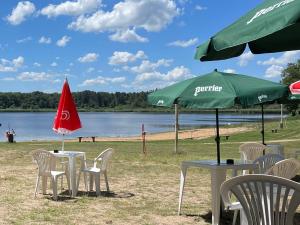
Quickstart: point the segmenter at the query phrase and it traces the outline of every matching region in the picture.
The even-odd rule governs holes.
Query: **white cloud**
[[[99,55],[95,53],[87,53],[87,54],[83,56],[78,58],[78,61],[82,63],[88,63],[97,61]]]
[[[166,86],[178,81],[194,77],[194,75],[192,75],[189,69],[183,66],[178,66],[180,67],[176,67],[170,71],[164,74],[157,71],[149,72],[140,74],[136,76],[134,83],[137,84],[137,85],[147,81],[165,81],[164,86]]]
[[[233,73],[233,74],[237,72],[235,71],[237,70],[233,69],[227,68],[229,69],[225,69],[224,72],[227,73]]]
[[[268,60],[262,61],[258,61],[257,64],[259,65],[266,66],[270,66],[266,69],[265,73],[265,77],[268,78],[276,78],[280,77],[284,68],[288,63],[292,63],[296,62],[299,58],[300,54],[300,51],[298,50],[296,51],[289,51],[285,52],[278,57],[277,58],[273,57],[269,58]]]
[[[172,46],[181,47],[185,48],[196,44],[198,41],[198,39],[196,38],[192,38],[194,39],[190,39],[185,41],[179,40],[169,43],[168,46]]]
[[[300,54],[300,51],[298,50],[296,51],[289,51],[285,52],[280,56],[277,58],[272,57],[269,59],[265,61],[258,61],[257,63],[260,65],[286,65],[286,64],[295,62],[299,58]]]
[[[32,40],[32,37],[28,36],[28,37],[21,39],[20,39],[15,42],[19,44],[28,42]]]
[[[120,41],[136,39],[138,41],[146,41],[146,39],[136,34],[136,29],[143,29],[149,32],[157,32],[163,29],[172,21],[175,16],[179,15],[179,10],[176,6],[175,1],[171,0],[130,0],[124,0],[114,5],[112,11],[106,11],[100,10],[91,15],[81,15],[75,21],[68,25],[68,28],[84,32],[110,32],[115,34],[110,36],[110,39]]]
[[[68,36],[64,36],[56,42],[56,45],[60,47],[65,47],[67,44],[71,39],[72,38]]]
[[[195,9],[200,11],[207,10],[207,7],[201,6],[202,5],[197,5],[196,4]]]
[[[81,84],[78,86],[87,86],[100,85],[98,84],[102,85],[112,83],[122,83],[126,81],[126,78],[124,77],[112,77],[114,78],[108,77],[98,76],[97,78],[93,79],[88,79],[86,80]]]
[[[36,67],[41,67],[41,64],[36,62],[35,61],[33,65]]]
[[[136,61],[138,59],[142,59],[147,58],[147,57],[143,51],[139,51],[135,54],[134,54],[127,52],[123,52],[115,51],[111,57],[109,59],[109,64],[112,65],[116,65],[127,64],[127,63]]]
[[[169,67],[173,60],[167,59],[161,59],[156,62],[151,62],[148,60],[143,60],[142,62],[139,66],[135,66],[130,68],[126,68],[125,66],[125,70],[130,70],[131,72],[138,73],[142,73],[151,72],[158,68],[162,66],[167,67]]]
[[[148,39],[140,36],[141,35],[135,34],[137,33],[133,30],[126,29],[128,30],[119,30],[115,33],[109,36],[109,38],[113,41],[121,42],[125,43],[132,42],[148,42]]]
[[[101,5],[101,0],[79,0],[75,1],[66,1],[60,4],[56,5],[51,4],[44,8],[40,11],[41,14],[47,16],[48,18],[52,17],[56,17],[62,15],[74,16],[78,16],[86,13],[90,13],[96,11]]]
[[[277,65],[273,65],[268,68],[267,69],[265,73],[265,77],[268,78],[275,78],[280,77],[281,74],[283,69],[284,69],[284,67]]]
[[[54,77],[52,75],[44,72],[24,72],[20,73],[17,77],[17,79],[24,81],[41,81],[50,80]]]
[[[47,37],[43,36],[39,39],[39,43],[42,44],[51,44],[52,41],[50,37]]]
[[[237,63],[241,66],[245,66],[248,65],[248,62],[253,59],[254,55],[249,51],[244,53],[239,57],[239,62]]]
[[[24,58],[21,56],[18,57],[12,60],[11,61],[3,58],[0,59],[1,63],[0,61],[0,72],[16,72],[18,69],[19,68],[24,64]]]
[[[11,24],[14,25],[18,25],[25,21],[27,17],[34,13],[35,9],[35,5],[32,3],[28,1],[22,1],[17,4],[17,5],[12,11],[12,13],[6,17],[7,21]]]
[[[16,67],[17,67],[17,68],[22,66],[24,62],[24,58],[21,56],[19,56],[19,57],[12,60],[12,64]]]
[[[56,62],[52,62],[51,65],[52,67],[56,67],[58,64]]]
[[[16,79],[13,77],[5,77],[0,80],[4,81],[14,81]]]

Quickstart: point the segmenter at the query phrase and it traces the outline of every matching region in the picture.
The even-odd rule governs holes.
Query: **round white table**
[[[239,170],[254,170],[257,168],[257,164],[250,163],[246,163],[239,161],[234,161],[234,164],[227,164],[224,160],[219,164],[214,160],[195,160],[191,161],[183,161],[181,164],[181,169],[180,186],[179,197],[178,216],[181,212],[181,208],[183,197],[184,186],[186,177],[187,169],[190,167],[197,167],[210,169],[211,173],[211,194],[212,200],[211,198],[212,214],[212,225],[219,225],[220,217],[220,201],[221,203],[220,188],[221,184],[226,180],[226,173],[228,169],[232,169],[235,173]]]

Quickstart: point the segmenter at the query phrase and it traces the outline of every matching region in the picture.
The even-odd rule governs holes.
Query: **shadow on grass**
[[[101,190],[99,198],[100,197],[113,198],[130,198],[135,196],[135,194],[128,192],[118,192],[120,193],[112,192],[102,191]],[[96,192],[94,191],[90,191],[89,193],[85,192],[86,195],[90,197],[97,197]]]
[[[187,217],[194,217],[194,220],[197,222],[203,221],[203,220],[207,223],[212,223],[212,213],[210,210],[208,213],[204,214],[196,215],[198,214],[186,214]],[[223,212],[222,211],[222,216],[220,220],[220,225],[230,225],[232,224],[233,216],[234,212],[232,211],[227,211]],[[237,223],[235,224],[239,224],[239,223],[237,218]]]
[[[113,192],[101,191],[99,196],[98,197],[113,198],[130,198],[135,196],[135,194],[128,192],[117,192],[119,193]],[[60,193],[59,194],[57,198],[57,201],[76,201],[77,198],[71,197],[68,190],[66,190]],[[84,191],[78,191],[77,193],[77,197],[81,197],[85,196],[90,197],[97,197],[97,196],[95,191],[86,192]],[[47,194],[45,195],[47,199],[55,201],[54,200],[52,194]]]

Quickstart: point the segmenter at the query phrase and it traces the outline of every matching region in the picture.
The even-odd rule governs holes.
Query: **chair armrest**
[[[97,166],[97,163],[102,161],[102,158],[100,156],[99,158],[95,158],[94,161],[94,168],[98,167]]]

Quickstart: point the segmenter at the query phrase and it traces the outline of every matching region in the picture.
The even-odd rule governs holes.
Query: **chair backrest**
[[[108,163],[108,162],[111,157],[113,153],[113,149],[111,148],[109,148],[105,150],[98,155],[95,159],[94,167],[96,167],[97,161],[100,161],[100,170],[106,170]]]
[[[267,175],[244,175],[242,176],[238,176],[224,182],[220,189],[222,197],[226,206],[230,205],[230,194],[233,193],[243,207],[249,225],[293,225],[293,221],[295,212],[300,203],[300,184],[296,182],[284,178]]]
[[[46,175],[46,176],[50,174],[51,170],[53,155],[49,151],[42,149],[37,149],[39,150],[35,150],[32,154],[32,156],[35,162],[37,163],[38,167],[38,171],[39,175]]]
[[[266,174],[276,176],[283,177],[287,179],[290,179],[296,176],[300,168],[300,163],[298,160],[291,158],[290,159],[286,159],[278,162],[274,165],[268,170],[267,170]]]
[[[258,143],[245,143],[239,146],[239,151],[241,155],[241,159],[246,162],[247,161],[252,161],[258,158],[263,155],[264,151],[266,148],[266,146],[262,144]]]
[[[272,167],[276,163],[282,160],[284,160],[284,157],[282,155],[276,154],[266,154],[254,160],[253,163],[257,163],[258,165],[258,171],[255,173],[264,174],[269,170],[268,169]]]

